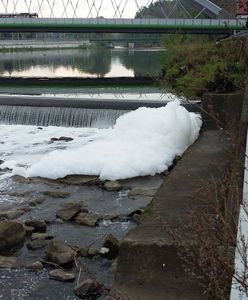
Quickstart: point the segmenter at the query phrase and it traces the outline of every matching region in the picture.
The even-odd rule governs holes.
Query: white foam
[[[200,116],[194,113],[190,113],[180,105],[179,101],[172,101],[166,107],[156,108],[140,108],[135,111],[125,114],[118,119],[114,128],[99,131],[96,139],[83,145],[75,142],[75,146],[65,150],[56,150],[42,156],[40,160],[32,163],[28,169],[18,167],[13,169],[13,173],[29,177],[39,176],[54,179],[60,178],[74,174],[99,175],[102,180],[112,180],[128,178],[139,176],[152,175],[167,170],[172,163],[175,156],[180,155],[197,139],[202,122]]]

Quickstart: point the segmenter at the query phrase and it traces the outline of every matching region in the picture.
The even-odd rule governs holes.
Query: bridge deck
[[[64,18],[39,18],[35,19],[19,18],[7,18],[1,19],[0,17],[0,32],[19,32],[23,31],[34,32],[112,32],[110,33],[117,32],[123,33],[134,32],[140,33],[144,32],[151,33],[172,33],[179,31],[183,33],[222,34],[230,33],[230,31],[237,30],[241,30],[245,29],[245,20],[231,19],[110,19],[98,18],[94,19]]]

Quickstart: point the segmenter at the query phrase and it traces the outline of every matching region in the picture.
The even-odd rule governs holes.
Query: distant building
[[[237,3],[237,17],[240,18],[248,18],[248,0],[238,0]]]

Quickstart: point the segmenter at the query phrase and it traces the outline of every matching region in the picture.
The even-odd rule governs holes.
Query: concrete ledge
[[[228,168],[231,146],[224,131],[219,131],[215,130],[203,132],[196,142],[185,154],[183,158],[174,169],[171,174],[167,177],[154,197],[151,207],[143,222],[126,236],[121,245],[114,290],[132,300],[156,300],[160,299],[173,300],[196,300],[204,299],[201,290],[197,281],[192,279],[184,272],[181,261],[177,254],[177,250],[172,239],[168,233],[164,222],[166,222],[170,228],[183,231],[186,223],[186,212],[196,207],[203,211],[209,208],[199,199],[199,187],[203,185],[205,181],[213,180],[218,183],[221,174]],[[191,236],[186,233],[184,242],[191,247],[194,243]]]

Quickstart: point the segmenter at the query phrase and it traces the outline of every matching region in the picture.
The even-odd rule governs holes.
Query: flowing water
[[[81,247],[89,247],[100,248],[106,235],[111,233],[121,240],[136,223],[128,216],[134,211],[147,205],[152,199],[151,195],[147,196],[139,196],[134,200],[128,195],[130,188],[148,189],[154,191],[158,188],[162,181],[162,177],[158,176],[133,180],[123,183],[123,191],[108,192],[97,186],[73,186],[46,181],[30,182],[15,181],[12,177],[12,168],[20,166],[27,167],[55,150],[68,151],[82,147],[101,137],[101,128],[107,128],[113,126],[117,118],[127,111],[96,109],[81,109],[70,107],[33,107],[2,105],[0,109],[0,210],[13,209],[22,205],[28,205],[30,201],[36,201],[40,199],[44,201],[19,218],[21,220],[37,218],[49,220],[48,233],[56,238]],[[161,68],[160,58],[163,53],[151,51],[137,51],[101,49],[87,50],[66,50],[0,53],[0,76],[51,77],[106,77],[158,75]],[[41,299],[54,300],[77,299],[73,292],[74,283],[65,283],[49,280],[48,274],[49,268],[37,273],[30,272],[24,268],[17,270],[0,270],[0,300],[36,300]],[[61,88],[54,87],[46,88],[33,87],[28,90],[22,87],[15,87],[11,90],[7,87],[0,87],[0,93],[39,94],[42,102],[42,96],[57,97],[102,99],[119,99],[124,100],[140,99],[169,101],[174,96],[158,89],[146,87],[139,87],[120,89],[116,87],[110,91],[103,87],[74,89],[65,87]],[[90,212],[102,215],[111,212],[117,212],[123,217],[115,221],[103,220],[95,227],[80,226],[72,222],[67,222],[60,224],[56,222],[56,212],[62,204],[77,200],[83,200]],[[114,279],[112,261],[103,260],[100,256],[93,258],[85,258],[84,262],[93,274],[110,289]],[[40,258],[45,259],[44,250],[28,251],[25,245],[15,254],[23,266]],[[44,199],[44,190],[58,190],[68,191],[70,195],[68,199]],[[69,142],[61,140],[53,142],[51,138],[65,136],[72,138]],[[82,273],[81,280],[86,279],[88,274]]]

